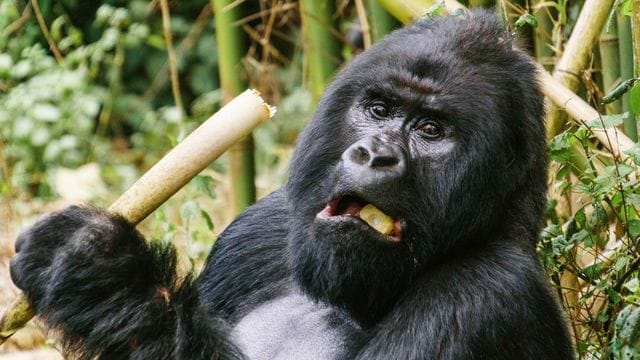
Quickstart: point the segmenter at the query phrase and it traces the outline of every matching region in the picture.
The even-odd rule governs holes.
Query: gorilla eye
[[[423,125],[419,129],[426,137],[434,139],[439,137],[443,134],[439,125],[433,122],[428,122]]]
[[[370,111],[376,116],[382,118],[384,118],[389,116],[389,111],[387,107],[384,103],[380,102],[375,102],[377,103],[372,104],[370,108]]]

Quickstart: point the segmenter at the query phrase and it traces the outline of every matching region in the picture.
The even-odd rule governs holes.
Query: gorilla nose
[[[401,148],[397,145],[386,142],[376,137],[372,137],[360,141],[350,146],[345,152],[342,157],[345,165],[348,171],[352,171],[360,175],[366,175],[368,174],[378,176],[383,174],[391,178],[396,178],[402,176],[405,170],[405,165],[404,154]]]

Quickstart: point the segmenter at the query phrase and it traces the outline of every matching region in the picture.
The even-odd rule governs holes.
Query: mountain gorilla
[[[543,99],[536,81],[534,64],[523,54],[493,16],[479,12],[457,17],[423,20],[392,34],[355,59],[339,73],[322,98],[315,115],[298,140],[287,185],[264,198],[237,218],[218,239],[199,278],[177,279],[175,250],[147,242],[127,221],[95,209],[72,207],[47,216],[19,236],[11,269],[14,281],[23,289],[46,324],[60,332],[64,349],[78,358],[137,359],[572,359],[572,351],[564,319],[536,258],[535,243],[541,225],[545,196]]]

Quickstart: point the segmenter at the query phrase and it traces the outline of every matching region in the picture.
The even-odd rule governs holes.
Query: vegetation
[[[0,238],[10,238],[25,214],[62,196],[65,185],[57,177],[64,170],[97,163],[100,178],[110,189],[105,195],[95,191],[87,200],[99,205],[111,202],[176,143],[247,85],[259,89],[269,103],[278,105],[277,117],[257,130],[233,156],[223,157],[194,179],[180,195],[142,226],[162,241],[181,242],[192,267],[200,263],[217,234],[235,213],[227,204],[234,203],[239,209],[285,182],[287,161],[296,135],[309,117],[319,96],[338,66],[403,23],[422,16],[438,16],[461,6],[453,0],[440,3],[428,0],[280,1],[219,1],[115,0],[96,2],[69,0],[0,0],[0,214],[10,220],[0,227]],[[637,143],[637,117],[640,111],[640,0],[552,0],[548,1],[470,0],[464,6],[489,8],[500,13],[543,67],[591,106],[585,118],[568,119],[563,102],[548,111],[549,196],[546,224],[539,243],[540,260],[565,307],[580,359],[630,359],[640,357],[640,183],[640,147]]]

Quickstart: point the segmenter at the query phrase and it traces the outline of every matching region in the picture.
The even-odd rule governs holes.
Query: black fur
[[[328,88],[312,121],[300,136],[286,186],[253,205],[223,232],[197,280],[176,279],[174,250],[148,244],[127,222],[97,210],[74,207],[49,215],[19,237],[11,269],[14,281],[25,291],[49,326],[60,331],[66,350],[82,358],[186,359],[271,358],[448,359],[572,359],[572,352],[566,326],[536,258],[535,243],[541,225],[545,191],[543,104],[532,61],[518,50],[494,18],[482,12],[467,16],[423,21],[394,33],[350,63]],[[351,197],[372,204],[400,221],[401,241],[394,241],[351,217],[322,216],[323,209],[334,199]]]

